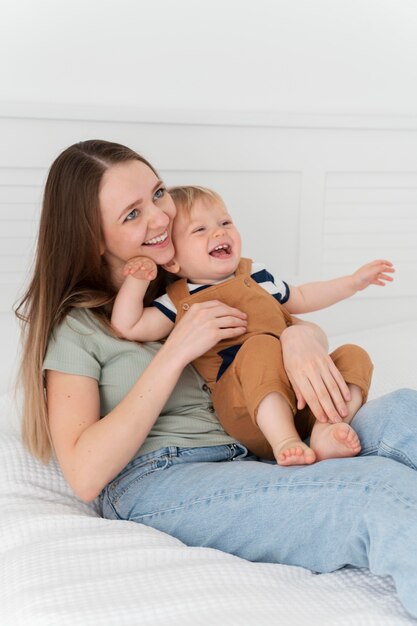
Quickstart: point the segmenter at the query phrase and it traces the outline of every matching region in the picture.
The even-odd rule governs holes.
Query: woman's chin
[[[163,265],[168,263],[173,259],[175,252],[172,242],[171,242],[165,247],[156,247],[149,251],[150,252],[146,255],[150,258],[158,265]]]

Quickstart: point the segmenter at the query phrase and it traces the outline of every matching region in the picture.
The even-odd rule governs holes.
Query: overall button
[[[244,282],[244,284],[248,287],[250,287],[251,286],[250,281],[249,279],[245,279]]]
[[[185,311],[189,310],[190,306],[188,303],[185,303],[182,305],[182,309]]]

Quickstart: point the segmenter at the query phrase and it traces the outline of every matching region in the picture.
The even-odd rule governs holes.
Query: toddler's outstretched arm
[[[145,257],[134,257],[126,263],[124,270],[125,279],[116,297],[113,308],[111,322],[114,329],[120,333],[123,338],[136,341],[157,341],[166,337],[171,331],[174,325],[172,321],[156,308],[143,306],[143,300],[150,281],[157,277],[157,266],[152,260]]]
[[[295,314],[306,313],[325,308],[342,300],[348,298],[372,284],[380,286],[385,286],[386,282],[391,282],[394,278],[389,275],[395,271],[392,262],[385,260],[376,260],[361,267],[352,274],[327,281],[323,281],[308,283],[298,286],[290,286],[290,296],[285,306],[290,313]]]

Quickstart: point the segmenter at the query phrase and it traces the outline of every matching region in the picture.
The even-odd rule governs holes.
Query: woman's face
[[[99,191],[99,201],[102,219],[103,245],[102,252],[109,264],[112,274],[112,278],[116,285],[121,284],[123,277],[123,267],[130,258],[137,256],[146,256],[159,265],[169,262],[174,257],[174,249],[171,237],[172,223],[176,213],[176,208],[163,183],[146,164],[136,159],[111,166],[104,174]]]

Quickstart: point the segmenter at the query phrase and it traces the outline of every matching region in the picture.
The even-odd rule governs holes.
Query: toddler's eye
[[[192,231],[193,233],[204,232],[205,228],[202,226],[197,228],[196,228]]]
[[[130,221],[135,219],[139,216],[139,212],[138,209],[133,209],[133,210],[129,212],[124,221]]]
[[[223,226],[227,226],[232,224],[232,221],[230,220],[225,220],[222,224]]]

